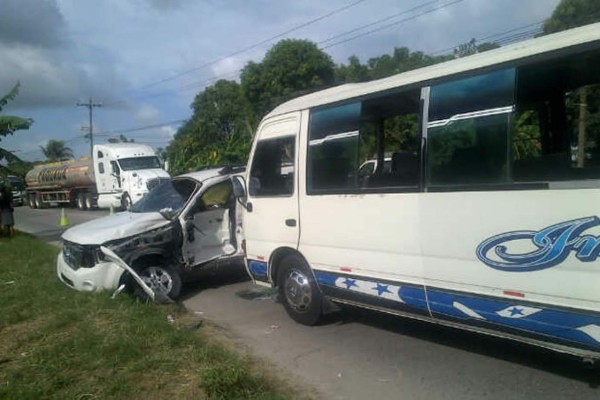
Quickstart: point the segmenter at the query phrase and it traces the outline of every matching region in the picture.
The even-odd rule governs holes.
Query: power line
[[[109,136],[115,134],[120,134],[124,133],[140,131],[155,128],[186,122],[188,118],[184,119],[181,119],[170,121],[149,125],[124,129],[113,130],[109,131],[103,131],[96,134],[96,136]]]
[[[413,20],[423,15],[428,14],[441,9],[446,8],[453,5],[461,2],[465,0],[454,0],[454,1],[440,5],[440,6],[429,9],[417,14],[389,24],[383,26],[348,38],[320,48],[324,50],[362,37],[402,23]]]
[[[492,43],[496,43],[500,44],[499,41],[505,41],[507,38],[502,36],[509,33],[517,32],[524,29],[539,25],[546,20],[542,20],[532,24],[530,24],[515,28],[502,32],[486,36],[481,38],[475,39],[475,42],[481,42],[495,38],[501,36],[501,38],[492,40]],[[461,44],[428,53],[428,55],[432,56],[445,53],[451,51],[455,50]],[[540,29],[536,28],[535,30],[531,30],[527,32],[537,32],[539,33]],[[535,36],[535,33],[531,34],[531,36]],[[512,37],[513,35],[509,36]]]
[[[495,37],[504,35],[510,33],[533,27],[538,25],[542,25],[546,20],[544,19],[534,23],[515,28],[512,29],[501,33],[495,34],[490,35],[479,39],[480,41],[493,39]],[[541,26],[537,28],[541,30]]]
[[[174,92],[188,90],[204,86],[210,83],[237,75],[243,69],[239,69],[226,75],[222,75],[200,82],[192,83],[182,87],[169,91],[161,92],[138,98],[139,99],[153,97],[160,97]],[[422,15],[427,14],[463,1],[464,0],[457,0],[441,5],[436,8],[430,9],[406,19],[401,20],[376,29],[333,44],[322,48],[323,49],[327,48],[359,38],[394,25],[414,19]],[[533,29],[528,31],[494,40],[494,43],[501,44],[509,44],[527,38],[534,36],[541,31],[538,29]],[[543,23],[545,20],[491,35],[475,40],[478,42],[491,38],[503,35]],[[448,48],[428,53],[431,56],[453,50],[459,47],[462,43],[458,44]],[[323,43],[352,32],[363,29],[360,27],[350,31],[331,37],[318,43]],[[388,17],[383,19],[366,25],[370,26],[377,23],[389,19]],[[406,13],[422,7],[422,6],[402,12]],[[400,13],[394,16],[402,14]]]
[[[532,29],[522,32],[517,31],[537,25],[544,21],[542,21],[527,25],[491,35],[475,40],[480,41],[492,38],[498,38],[492,42],[500,44],[511,43],[529,36],[535,35],[535,33],[539,33],[539,29]],[[187,121],[189,119],[182,119],[158,124],[132,128],[125,130],[117,130],[101,132],[96,135],[106,136],[113,134],[144,130],[152,128],[164,126]],[[428,10],[421,14],[416,15],[410,18],[415,18],[421,15],[435,11],[441,8],[444,8],[464,0],[457,0],[450,3],[447,3],[437,8]],[[461,43],[449,48],[428,53],[428,55],[433,55],[455,49],[463,43]],[[201,82],[204,84],[222,79],[226,76],[225,75]],[[199,85],[197,84],[191,84],[182,88],[183,90]],[[374,31],[369,32],[344,41],[354,40],[354,38],[361,37]],[[157,93],[153,96],[165,95],[171,92]],[[514,33],[511,35],[505,36],[508,33]],[[404,21],[397,21],[394,25],[398,23]]]
[[[180,92],[193,89],[204,86],[222,79],[234,78],[241,72],[241,68],[237,70],[225,75],[220,75],[216,77],[205,80],[206,81],[191,83],[174,89],[141,96],[134,97],[132,100],[139,100],[151,98],[159,97],[176,92]],[[131,100],[123,100],[117,102],[111,103],[107,106],[111,106],[121,104],[125,104]]]
[[[368,24],[360,26],[351,30],[344,32],[328,38],[317,43],[318,44],[323,44],[338,38],[364,29],[392,19],[397,17],[420,9],[430,5],[434,3],[438,3],[438,0],[433,0],[428,2],[412,8],[408,10],[405,10],[387,17],[380,19]]]
[[[370,34],[390,27],[395,25],[415,19],[421,16],[450,6],[465,0],[454,0],[454,1],[440,5],[396,22],[378,28],[329,45],[320,48],[323,50]],[[193,89],[204,86],[210,83],[233,76],[237,76],[243,69],[238,69],[225,75],[221,75],[204,81],[193,83],[168,91],[142,96],[135,98],[137,100],[149,98],[160,97],[174,92],[178,92]],[[326,43],[335,39],[366,28],[415,11],[439,2],[434,0],[390,16],[381,19],[373,22],[325,39],[316,44]],[[357,3],[353,3],[355,6]],[[124,103],[125,101],[120,102]]]
[[[300,24],[292,28],[246,47],[236,51],[227,55],[205,63],[193,68],[178,73],[170,77],[164,78],[134,90],[136,91],[141,91],[168,81],[170,81],[199,70],[206,67],[217,63],[223,60],[240,54],[263,45],[273,40],[281,37],[332,16],[355,6],[367,0],[358,0],[350,4],[342,7],[341,7],[321,16]]]

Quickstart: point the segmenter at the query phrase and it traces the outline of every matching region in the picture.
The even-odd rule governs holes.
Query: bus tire
[[[301,256],[293,254],[285,257],[281,262],[280,267],[281,269],[278,274],[278,287],[281,300],[289,316],[295,321],[304,325],[314,325],[318,323],[322,315],[322,296],[313,275],[311,270]]]

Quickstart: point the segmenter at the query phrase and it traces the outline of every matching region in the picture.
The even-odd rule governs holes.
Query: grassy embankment
[[[212,398],[221,399],[279,399],[294,396],[284,384],[274,378],[253,360],[238,355],[209,334],[182,310],[140,302],[126,295],[120,295],[114,301],[110,297],[111,293],[89,294],[73,291],[58,281],[55,272],[57,249],[24,234],[11,239],[0,238],[0,399],[168,399]],[[175,322],[169,323],[167,315],[172,315]]]

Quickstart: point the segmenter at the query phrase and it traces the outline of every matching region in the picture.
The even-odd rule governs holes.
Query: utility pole
[[[77,106],[87,107],[89,111],[89,127],[90,149],[90,155],[93,160],[93,111],[92,111],[94,107],[99,107],[103,106],[99,103],[94,103],[91,97],[90,98],[88,103],[77,103]]]

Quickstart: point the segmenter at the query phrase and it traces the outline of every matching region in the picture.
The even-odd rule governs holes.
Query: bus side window
[[[569,56],[552,63],[533,64],[522,67],[518,70],[517,91],[517,111],[513,126],[512,145],[513,176],[515,181],[523,182],[592,179],[600,179],[600,72],[597,67],[600,60],[600,52],[596,51],[582,56]]]
[[[437,85],[431,87],[428,128],[428,144],[427,181],[429,185],[467,185],[509,183],[508,153],[508,138],[514,105],[515,69],[506,69]]]
[[[309,127],[308,160],[308,175],[307,186],[308,194],[344,193],[369,192],[373,189],[387,188],[397,192],[417,190],[420,180],[420,151],[421,137],[419,130],[420,88],[391,94],[373,96],[363,101],[312,111]]]
[[[370,177],[359,174],[361,188],[408,187],[416,187],[420,180],[420,152],[421,136],[419,132],[419,122],[420,90],[411,90],[380,97],[364,100],[361,114],[359,158],[362,163],[371,161],[376,165]]]
[[[342,193],[356,190],[356,178],[358,170],[357,155],[361,103],[353,103],[325,109],[313,111],[310,118],[307,169],[307,188],[308,194],[319,193]]]

